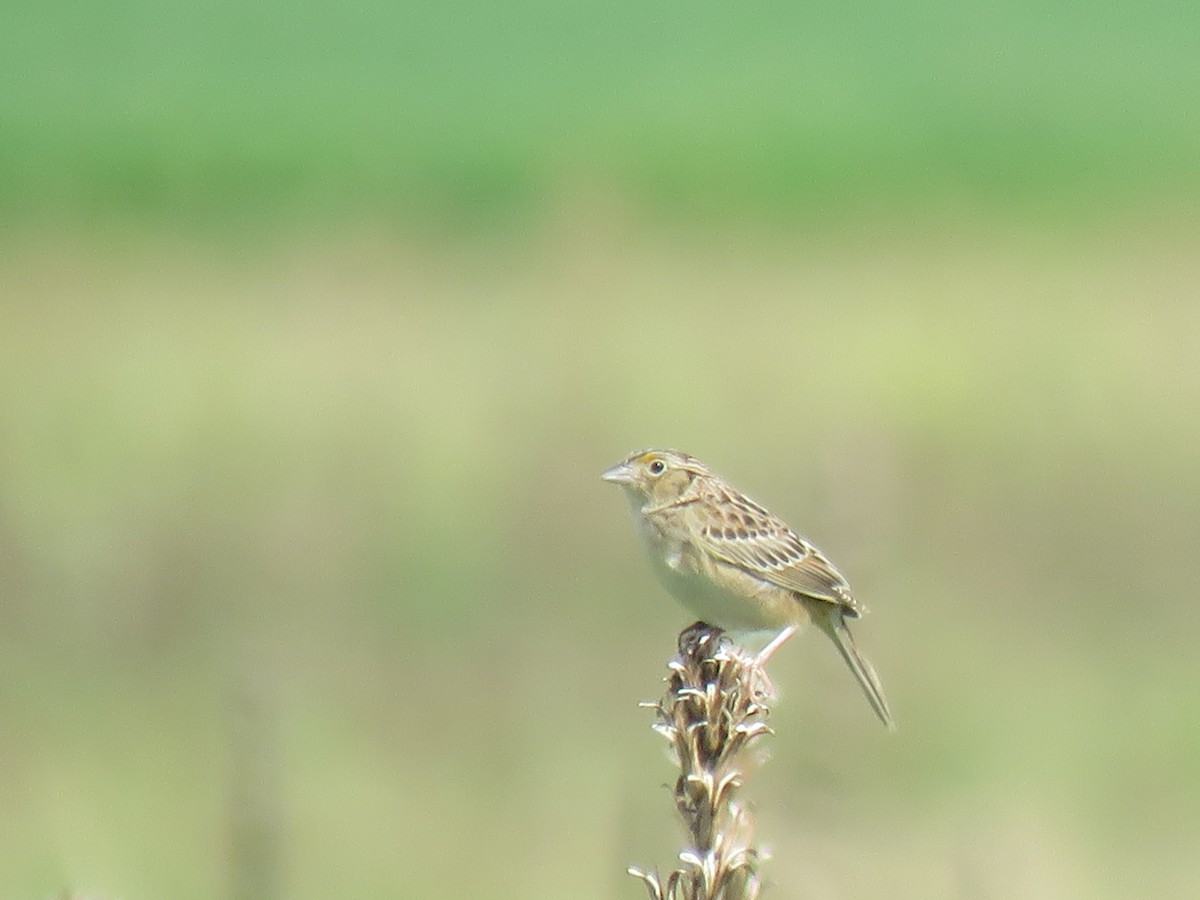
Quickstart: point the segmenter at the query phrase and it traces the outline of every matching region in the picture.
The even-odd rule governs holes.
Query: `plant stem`
[[[674,787],[675,803],[690,842],[679,855],[681,865],[663,879],[657,870],[648,872],[632,866],[628,871],[643,881],[652,900],[754,900],[761,890],[757,870],[761,854],[753,844],[753,821],[749,810],[738,800],[749,755],[746,750],[771,729],[766,725],[771,688],[765,674],[750,657],[733,646],[719,630],[698,622],[679,635],[678,654],[670,661],[666,692],[658,703],[646,704],[657,711],[653,729],[667,739],[680,772]]]

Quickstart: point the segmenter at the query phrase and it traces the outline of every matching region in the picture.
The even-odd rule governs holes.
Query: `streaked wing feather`
[[[858,616],[864,609],[852,598],[847,581],[814,546],[791,530],[786,524],[753,501],[739,494],[723,491],[714,503],[703,504],[707,519],[697,530],[697,537],[714,556],[730,564],[738,566],[777,586],[844,607],[847,615]],[[721,510],[719,517],[714,510]]]

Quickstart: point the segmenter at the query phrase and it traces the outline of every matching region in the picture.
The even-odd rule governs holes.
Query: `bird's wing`
[[[705,518],[695,529],[696,539],[716,558],[741,568],[777,586],[838,605],[849,615],[856,617],[866,610],[853,598],[845,579],[817,548],[794,532],[782,521],[754,502],[740,495],[729,494],[721,496],[721,502],[704,504]]]

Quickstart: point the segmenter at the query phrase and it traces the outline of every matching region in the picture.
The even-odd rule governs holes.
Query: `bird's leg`
[[[756,657],[754,663],[760,668],[764,666],[778,649],[797,632],[798,626],[791,624],[786,627],[763,648]]]

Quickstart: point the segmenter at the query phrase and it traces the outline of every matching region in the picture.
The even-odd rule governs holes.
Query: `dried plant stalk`
[[[629,872],[643,881],[652,900],[753,900],[759,896],[760,886],[757,870],[761,854],[753,844],[753,824],[750,812],[739,800],[746,765],[751,761],[747,749],[771,729],[766,724],[771,689],[765,675],[752,659],[730,643],[719,630],[699,622],[679,635],[678,654],[670,661],[666,693],[657,704],[644,704],[656,710],[655,731],[666,738],[680,773],[674,785],[674,799],[690,842],[678,856],[682,864],[663,879],[659,872],[630,867]]]

